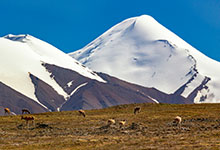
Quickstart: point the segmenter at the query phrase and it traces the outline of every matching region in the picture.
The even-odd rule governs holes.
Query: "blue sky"
[[[67,53],[79,49],[83,47],[103,33],[111,27],[127,18],[146,14],[150,15],[163,25],[206,55],[216,60],[220,61],[220,0],[36,0],[0,0],[0,36],[3,36],[7,34],[29,34],[47,42]]]

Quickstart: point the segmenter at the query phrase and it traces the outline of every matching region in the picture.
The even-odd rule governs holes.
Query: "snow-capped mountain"
[[[57,94],[62,96],[65,100],[69,98],[69,94],[65,92],[55,80],[51,77],[51,73],[47,71],[43,64],[53,64],[65,68],[70,69],[75,71],[81,75],[101,82],[106,82],[95,73],[67,55],[61,51],[51,45],[32,36],[28,35],[10,35],[12,34],[0,38],[0,64],[1,68],[0,73],[0,82],[16,91],[33,100],[42,106],[46,109],[50,109],[46,105],[42,103],[36,95],[36,88],[32,81],[30,77],[35,76],[40,79],[54,89],[57,93]],[[6,97],[4,101],[8,101]]]
[[[21,108],[28,108],[32,113],[36,113],[48,111],[73,110],[80,109],[97,109],[121,104],[140,103],[148,102],[153,103],[165,102],[170,103],[193,103],[189,99],[176,95],[172,95],[166,94],[154,88],[148,88],[126,82],[106,74],[94,72],[58,49],[53,46],[30,35],[7,35],[7,36],[0,38],[0,104],[0,115],[4,114],[3,108],[7,107],[17,114],[21,113]]]
[[[168,94],[177,94],[189,99],[196,103],[205,102],[214,102],[212,103],[220,102],[220,63],[209,58],[194,48],[172,32],[163,26],[150,16],[146,15],[127,19],[114,26],[96,39],[83,48],[70,54],[69,55],[76,59],[89,68],[95,71],[106,73],[126,81],[147,87],[153,87]]]
[[[41,79],[47,83],[54,88],[57,92],[65,97],[68,96],[57,84],[50,76],[50,74],[42,65],[42,63],[46,63],[55,64],[55,65],[74,70],[83,75],[104,82],[102,79],[89,69],[84,67],[61,51],[49,44],[29,35],[8,35],[0,39],[1,52],[0,59],[1,68],[0,73],[0,80],[17,91],[22,93],[27,96],[37,101],[37,99],[34,93],[34,87],[29,78],[28,79],[29,73],[36,75]]]

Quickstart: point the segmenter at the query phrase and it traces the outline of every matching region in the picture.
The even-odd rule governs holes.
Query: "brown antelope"
[[[134,110],[134,114],[137,115],[135,114],[140,113],[141,109],[141,107],[135,107]]]
[[[182,119],[180,116],[176,116],[173,121],[173,123],[174,123],[179,126],[180,129],[181,125]]]
[[[119,122],[120,128],[121,128],[125,125],[126,121],[124,120],[120,121]]]
[[[26,125],[30,126],[29,125],[29,121],[32,121],[32,124],[34,124],[34,119],[36,119],[32,116],[21,116],[21,121],[22,119],[26,121]]]
[[[113,119],[108,119],[107,123],[109,124],[107,125],[111,125],[115,124],[115,120]]]
[[[10,115],[11,113],[10,109],[8,108],[4,108],[5,114],[6,114]]]
[[[30,111],[27,109],[22,109],[22,114],[26,113],[29,114],[30,114]]]
[[[78,110],[79,114],[83,116],[84,117],[86,117],[86,114],[84,110],[79,110],[79,112]]]

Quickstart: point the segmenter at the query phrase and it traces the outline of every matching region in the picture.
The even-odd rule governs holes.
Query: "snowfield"
[[[80,50],[70,53],[69,55],[76,59],[92,70],[109,74],[132,83],[135,83],[147,87],[154,87],[166,93],[171,94],[179,91],[182,96],[188,97],[196,88],[200,90],[196,94],[194,101],[196,103],[206,102],[211,103],[220,103],[220,62],[218,62],[209,58],[163,26],[150,16],[146,15],[127,19],[114,26],[96,39]]]

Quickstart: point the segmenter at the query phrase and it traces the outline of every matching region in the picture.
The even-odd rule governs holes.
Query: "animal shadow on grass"
[[[50,126],[50,125],[42,123],[36,123],[35,127],[33,127],[27,128],[31,130],[38,129],[52,129],[54,128]],[[21,130],[27,127],[27,125],[23,124],[21,124],[16,127]]]

